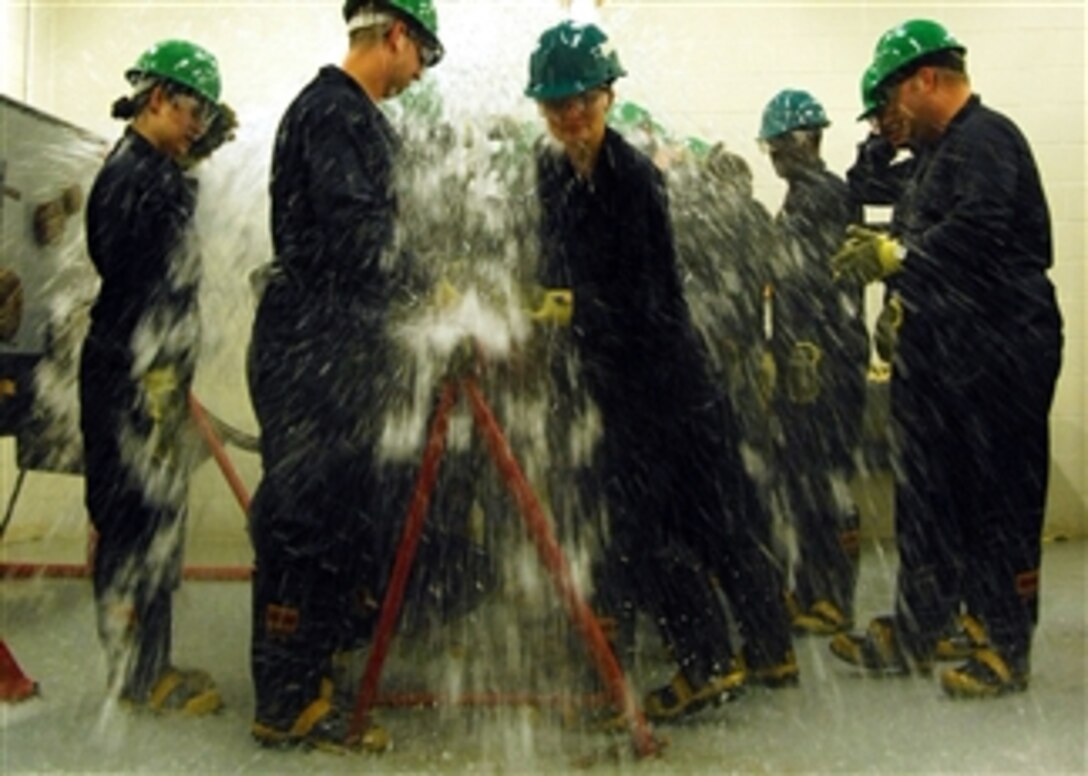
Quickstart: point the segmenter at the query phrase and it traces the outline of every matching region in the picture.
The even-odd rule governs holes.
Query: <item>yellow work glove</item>
[[[893,361],[899,331],[903,321],[903,307],[898,295],[893,294],[886,302],[877,319],[874,329],[874,342],[877,353],[881,359],[889,363]]]
[[[176,407],[178,400],[177,392],[179,387],[176,371],[172,365],[151,369],[143,375],[141,382],[144,392],[146,415],[157,424],[161,424]]]
[[[432,300],[433,305],[439,310],[446,310],[455,306],[461,300],[461,293],[447,280],[444,277],[437,282],[434,290]]]
[[[795,344],[789,359],[787,378],[787,395],[790,401],[797,404],[808,404],[813,402],[818,398],[821,389],[819,372],[819,368],[822,357],[822,350],[812,342],[802,341]]]
[[[847,238],[838,252],[831,257],[832,272],[835,279],[864,285],[877,280],[881,280],[900,270],[905,252],[900,243],[885,233],[856,225],[852,225],[847,228]]]
[[[144,396],[144,411],[151,424],[149,431],[149,443],[153,451],[153,458],[160,462],[168,462],[173,459],[182,425],[187,415],[187,406],[181,392],[176,370],[173,366],[165,366],[151,369],[140,378]]]
[[[207,158],[224,143],[231,141],[235,138],[235,131],[239,125],[236,114],[232,108],[225,103],[220,103],[209,122],[205,131],[191,146],[181,161],[182,166],[188,169]]]
[[[764,405],[769,405],[776,391],[778,374],[777,365],[773,355],[770,350],[765,349],[760,352],[757,367],[757,385],[760,398]]]
[[[544,289],[539,300],[531,305],[529,316],[532,320],[538,323],[562,327],[570,325],[573,313],[573,293],[568,289]]]

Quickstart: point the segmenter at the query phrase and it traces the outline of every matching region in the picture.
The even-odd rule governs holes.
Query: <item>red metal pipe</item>
[[[16,562],[0,562],[0,579],[65,578],[84,578],[90,576],[91,570],[89,565],[80,563]],[[185,566],[182,573],[186,580],[212,581],[246,581],[251,578],[252,569],[248,567]]]
[[[605,682],[614,704],[624,714],[630,725],[636,754],[640,757],[656,754],[663,746],[652,735],[645,718],[635,702],[622,670],[617,661],[596,617],[577,590],[568,565],[560,547],[552,533],[546,516],[528,481],[517,462],[491,410],[472,377],[464,379],[462,386],[469,400],[477,426],[483,435],[496,465],[519,508],[542,562],[548,571],[570,615],[581,632],[600,675]]]
[[[249,494],[213,428],[203,407],[194,394],[190,392],[188,396],[190,412],[198,430],[214,458],[245,515],[249,515],[250,499]]]
[[[440,462],[445,449],[450,412],[457,397],[457,383],[450,379],[444,387],[434,414],[394,565],[384,598],[372,646],[360,685],[360,689],[346,741],[350,744],[358,739],[366,724],[368,713],[376,698],[378,682],[400,611],[407,582],[437,479]]]

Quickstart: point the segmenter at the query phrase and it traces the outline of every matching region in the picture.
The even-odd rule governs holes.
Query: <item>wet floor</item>
[[[386,702],[403,701],[413,692],[460,698],[462,704],[419,709],[383,707],[376,714],[394,737],[394,749],[380,757],[262,750],[247,736],[253,705],[247,670],[249,587],[245,582],[188,581],[178,596],[175,656],[179,663],[208,668],[220,684],[227,707],[218,715],[203,719],[166,718],[121,712],[103,703],[103,671],[94,632],[89,582],[84,579],[5,580],[2,585],[2,636],[27,673],[42,684],[41,697],[0,707],[3,773],[339,773],[552,773],[565,771],[667,773],[819,773],[842,772],[917,773],[1083,773],[1088,771],[1086,736],[1086,541],[1048,542],[1044,552],[1042,619],[1036,638],[1032,685],[1024,694],[985,703],[944,699],[935,678],[866,680],[828,656],[826,640],[809,638],[797,641],[803,680],[798,688],[750,691],[735,701],[653,732],[668,744],[660,759],[635,762],[626,737],[614,740],[573,727],[552,699],[568,690],[571,672],[540,666],[532,656],[547,639],[548,628],[533,632],[534,615],[518,602],[491,603],[436,636],[395,639],[381,688]],[[881,614],[890,600],[894,556],[886,545],[870,544],[864,552],[858,615]],[[669,667],[649,628],[643,628],[643,654],[633,678],[643,689],[668,676]],[[539,702],[535,708],[500,703],[528,690]],[[492,684],[487,695],[467,693],[482,682]],[[539,623],[554,622],[554,613],[540,612]]]

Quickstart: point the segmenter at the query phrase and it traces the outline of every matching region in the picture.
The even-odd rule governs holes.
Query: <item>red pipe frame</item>
[[[496,419],[473,378],[461,379],[461,385],[469,400],[476,426],[483,435],[492,458],[516,502],[540,557],[572,619],[579,628],[614,704],[628,721],[636,756],[643,757],[659,753],[662,744],[652,736],[644,716],[635,703],[628,684],[597,619],[576,588],[564,555],[553,535],[541,505],[515,458]],[[377,696],[377,685],[403,599],[404,590],[414,557],[445,445],[448,417],[458,393],[457,383],[451,379],[445,385],[431,425],[415,490],[367,663],[347,739],[349,743],[356,741],[367,722],[369,710]]]

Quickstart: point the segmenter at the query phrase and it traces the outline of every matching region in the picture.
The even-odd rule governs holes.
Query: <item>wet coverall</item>
[[[101,280],[81,358],[79,375],[80,419],[84,449],[86,506],[97,535],[93,574],[99,633],[106,651],[111,686],[126,698],[141,702],[168,666],[171,649],[172,594],[179,584],[188,481],[188,464],[179,432],[187,415],[187,393],[192,381],[199,339],[198,285],[200,258],[187,235],[195,204],[195,190],[178,165],[132,129],[127,129],[96,178],[85,209],[88,251]],[[155,422],[143,382],[149,371],[169,368],[177,380]]]
[[[397,205],[393,185],[393,162],[398,142],[391,124],[366,94],[346,73],[329,65],[302,90],[284,114],[275,139],[271,184],[274,260],[266,289],[258,306],[249,355],[250,391],[260,427],[263,477],[252,502],[251,533],[254,549],[252,666],[258,723],[288,729],[305,707],[319,697],[321,679],[330,677],[332,654],[367,637],[392,551],[388,530],[403,520],[407,477],[377,459],[383,396],[390,394],[390,352],[384,332],[387,313],[403,283],[403,257],[390,254]]]
[[[943,590],[939,581],[961,578],[968,609],[983,620],[992,644],[1018,671],[1027,669],[1032,634],[1037,621],[1040,548],[1049,464],[1048,415],[1061,362],[1062,324],[1052,285],[1046,274],[1053,260],[1048,208],[1029,146],[1014,124],[972,96],[934,145],[920,149],[915,173],[894,210],[893,230],[907,249],[902,271],[888,280],[903,299],[904,313],[892,383],[892,412],[900,439],[902,468],[896,494],[896,532],[900,555],[896,624],[907,648],[924,657],[959,605],[959,590]]]
[[[609,128],[590,181],[579,177],[567,157],[547,150],[538,155],[538,195],[541,203],[542,261],[539,281],[546,286],[573,289],[572,336],[580,367],[580,379],[602,415],[600,475],[612,531],[596,581],[599,606],[606,611],[639,607],[653,614],[683,671],[696,682],[724,667],[731,656],[720,607],[706,583],[708,574],[717,574],[730,599],[738,605],[743,634],[768,662],[780,662],[789,649],[789,636],[772,565],[747,523],[757,507],[754,490],[739,461],[736,425],[726,401],[710,380],[706,354],[692,325],[679,278],[663,179],[652,163]]]
[[[843,289],[834,284],[828,260],[841,243],[848,224],[860,222],[860,211],[844,182],[820,164],[791,173],[786,197],[776,219],[784,250],[783,264],[774,288],[772,347],[780,376],[774,403],[781,430],[777,457],[778,491],[796,535],[798,554],[793,567],[794,594],[803,612],[819,601],[830,602],[851,621],[857,572],[859,519],[849,488],[865,405],[865,383],[869,352],[860,289]],[[812,373],[797,362],[805,355],[803,342],[816,346],[818,357]]]

